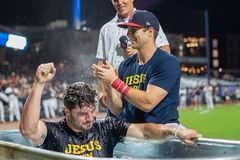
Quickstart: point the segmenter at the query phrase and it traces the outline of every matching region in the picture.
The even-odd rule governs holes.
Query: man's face
[[[68,112],[70,113],[66,115],[68,117],[66,117],[69,127],[75,131],[76,132],[80,132],[88,130],[92,128],[93,122],[95,118],[96,114],[96,107],[94,106],[85,106],[87,107],[82,107],[80,110],[80,107],[77,107]]]
[[[128,27],[128,30],[127,35],[129,38],[131,42],[132,46],[132,48],[136,49],[140,49],[143,45],[149,41],[148,34],[148,29],[146,28],[129,27]]]
[[[133,12],[133,1],[135,0],[112,0],[112,3],[119,16],[123,18],[127,18],[129,15],[129,14]]]

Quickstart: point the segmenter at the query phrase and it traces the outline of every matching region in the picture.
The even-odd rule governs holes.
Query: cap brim
[[[130,22],[126,22],[128,23],[120,23],[119,22],[118,27],[124,28],[131,27],[144,28],[144,26],[134,23]]]

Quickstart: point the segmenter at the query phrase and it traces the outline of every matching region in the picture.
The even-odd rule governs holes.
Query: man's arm
[[[151,112],[155,107],[158,104],[165,98],[168,93],[168,92],[163,89],[153,85],[148,85],[146,91],[142,91],[137,89],[131,88],[129,91],[124,97],[128,102],[132,104],[137,108],[145,112]]]
[[[163,139],[170,136],[175,136],[185,143],[188,144],[194,144],[198,138],[202,137],[201,134],[197,133],[195,130],[182,128],[177,128],[173,126],[160,124],[146,123],[140,123],[138,124],[131,124],[128,129],[127,134],[126,136],[139,138],[146,139],[154,139],[158,140]]]
[[[122,111],[122,101],[120,97],[120,94],[114,89],[109,85],[105,83],[100,80],[98,80],[99,84],[99,91],[101,95],[102,99],[104,95],[104,103],[109,110],[115,115],[119,115]],[[99,62],[98,65],[99,66],[104,67],[102,68],[106,67],[106,61],[101,61],[103,62]],[[116,70],[112,67],[112,72],[116,74]],[[99,99],[100,103],[102,102],[101,99]],[[102,93],[103,92],[105,93]]]
[[[137,89],[131,88],[128,93],[124,96],[125,99],[139,109],[144,111],[145,112],[151,112],[157,104],[161,102],[166,96],[169,93],[163,89],[153,85],[148,85],[146,91],[142,91]],[[112,66],[108,63],[109,68],[104,68],[104,67],[93,64],[92,68],[93,68],[94,75],[102,81],[107,84],[110,85],[117,77],[116,73],[114,72]]]
[[[99,95],[99,101],[100,103],[103,107],[107,107],[107,101],[106,103],[107,94],[105,90],[105,87],[103,83],[99,80],[98,81]],[[98,65],[100,65],[104,64],[104,61],[106,60],[99,60]]]
[[[110,110],[114,115],[118,115],[122,112],[123,108],[123,106],[121,96],[116,90],[109,85],[106,85],[106,89],[107,95],[108,95],[106,99],[107,99],[107,103],[108,107]]]
[[[47,131],[47,129],[45,123],[40,120],[40,106],[41,98],[45,83],[49,81],[54,77],[56,70],[53,63],[46,63],[48,64],[43,64],[38,67],[36,74],[36,81],[35,81],[24,105],[24,106],[21,118],[20,125],[19,129],[23,136],[30,140],[35,144],[41,145],[44,141],[46,137]]]
[[[104,107],[106,107],[115,115],[119,115],[122,111],[122,101],[120,97],[120,94],[114,89],[110,86],[105,84],[99,80],[98,79],[99,93],[99,100],[100,104]]]

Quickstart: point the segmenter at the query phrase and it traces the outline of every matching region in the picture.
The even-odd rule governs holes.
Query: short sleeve
[[[97,50],[96,58],[101,59],[106,59],[106,57],[107,59],[105,50],[104,45],[105,45],[103,31],[104,33],[103,28],[101,28],[99,35],[98,43]]]
[[[119,118],[110,116],[108,117],[106,117],[106,119],[105,128],[109,130],[110,136],[115,139],[115,142],[118,142],[121,138],[126,136],[128,128],[129,128],[130,124],[131,123],[128,123]]]
[[[180,78],[180,66],[176,59],[172,58],[173,59],[166,60],[161,63],[162,64],[155,68],[154,68],[152,77],[149,82],[149,84],[155,85],[161,88],[162,88],[168,92],[176,85]]]
[[[165,34],[163,31],[162,27],[161,26],[160,24],[159,29],[158,35],[156,39],[156,43],[158,47],[162,46],[169,45],[169,43]]]

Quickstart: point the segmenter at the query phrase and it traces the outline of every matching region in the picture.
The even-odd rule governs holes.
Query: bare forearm
[[[144,89],[144,91],[137,89],[131,88],[127,85],[119,78],[116,77],[112,82],[111,80],[111,86],[121,94],[126,100],[137,108],[145,112],[151,112],[155,107],[158,104],[162,101],[167,94],[167,91],[157,86],[153,85],[148,85],[146,91]]]
[[[145,112],[150,112],[154,109],[156,105],[162,101],[167,94],[167,92],[160,88],[153,86],[149,86],[151,87],[148,87],[147,91],[142,91],[137,89],[131,88],[127,94],[124,97],[128,102],[132,104],[137,108]]]
[[[162,125],[162,124],[144,123],[137,123],[139,124],[134,124],[130,125],[129,130],[128,128],[127,136],[139,138],[146,139],[163,139],[169,136],[174,135],[176,128],[172,126]]]
[[[20,129],[23,134],[28,134],[32,132],[36,132],[37,130],[38,124],[40,117],[40,105],[42,92],[44,88],[44,84],[36,83],[36,81],[33,85],[33,86],[25,103],[22,114],[20,124]]]
[[[144,132],[144,138],[149,139],[161,139],[165,138],[169,136],[173,136],[176,130],[176,128],[172,126],[165,125],[159,124],[158,125],[149,123],[150,124],[146,124],[144,127],[143,134]]]
[[[104,91],[105,93],[105,88],[103,83],[100,81],[98,81],[98,83],[99,91],[103,93]]]
[[[131,124],[129,128],[128,127],[127,136],[129,136],[138,138],[151,139],[157,139],[155,140],[163,139],[169,136],[175,136],[185,143],[189,144],[193,144],[196,143],[197,139],[203,136],[196,131],[191,129],[187,129],[179,127],[178,128],[174,126],[161,124],[145,123],[141,123],[143,124]]]
[[[113,114],[118,115],[122,112],[122,101],[119,93],[114,89],[110,86],[106,86],[106,91],[108,96],[107,97],[107,101],[108,107]]]
[[[44,63],[38,66],[36,73],[36,80],[32,87],[28,97],[25,103],[22,114],[20,124],[20,130],[24,137],[25,137],[30,140],[34,143],[39,144],[39,145],[43,143],[45,139],[47,131],[47,128],[44,122],[40,121],[40,107],[41,97],[44,87],[45,83],[46,83],[50,81],[54,78],[56,71],[54,64],[54,63],[49,62],[51,63]]]
[[[128,94],[123,97],[126,99],[126,100],[137,108],[146,112],[149,112],[152,108],[152,103],[150,99],[149,99],[147,94],[146,93],[146,92],[138,90],[131,88],[131,89],[128,93]]]
[[[167,92],[163,89],[157,86],[152,85],[148,85],[148,86],[146,91],[137,90],[139,89],[130,88],[119,78],[117,76],[115,72],[113,67],[108,64],[109,65],[108,67],[110,68],[104,68],[93,64],[92,68],[93,68],[94,75],[103,82],[109,86],[111,85],[112,87],[113,88],[119,92],[118,94],[122,94],[126,100],[132,104],[136,107],[144,111],[145,112],[150,112],[167,94]],[[113,101],[113,95],[112,97],[112,102],[115,103],[115,101]]]

